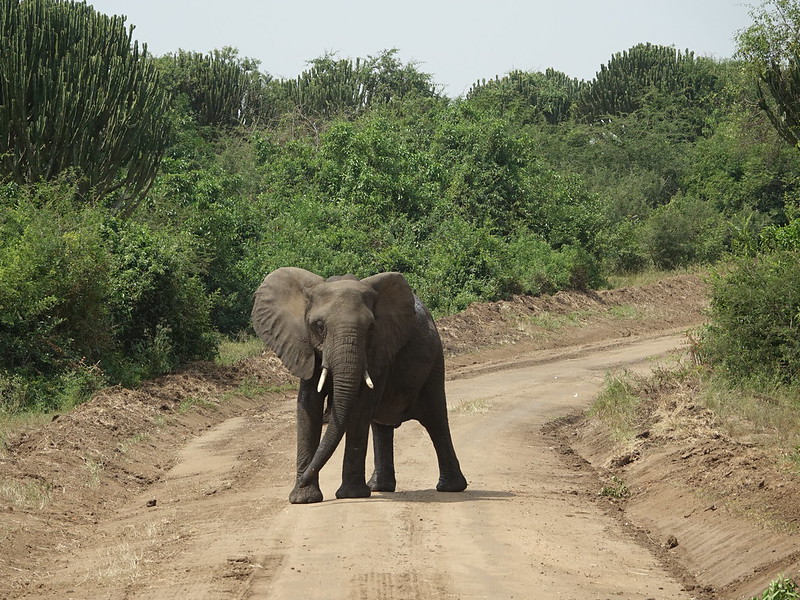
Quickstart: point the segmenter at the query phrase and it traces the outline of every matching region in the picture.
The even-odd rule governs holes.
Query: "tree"
[[[251,125],[269,119],[273,106],[267,101],[266,88],[271,76],[259,72],[259,62],[253,59],[239,57],[237,49],[226,47],[206,54],[181,50],[159,58],[157,62],[165,86],[179,102],[183,100],[201,126],[220,126]]]
[[[485,100],[494,101],[503,109],[516,102],[522,102],[541,115],[549,123],[554,125],[565,121],[569,116],[576,99],[586,83],[553,69],[547,69],[544,73],[538,72],[513,71],[504,77],[477,83],[472,87],[467,95],[468,101]]]
[[[277,84],[284,98],[306,115],[315,118],[328,118],[339,115],[353,116],[361,113],[372,105],[386,103],[409,96],[434,97],[436,93],[430,75],[418,71],[414,63],[402,64],[396,57],[397,49],[390,49],[375,57],[348,59],[339,59],[332,53],[310,61],[311,67],[295,79],[282,81]]]
[[[750,13],[755,23],[740,33],[737,40],[739,55],[747,61],[756,76],[760,105],[783,138],[794,146],[800,146],[800,3],[796,0],[768,0]]]
[[[78,195],[89,202],[112,196],[115,207],[126,213],[133,209],[152,183],[167,140],[166,95],[160,87],[157,73],[145,49],[132,40],[133,27],[125,28],[125,17],[103,15],[84,3],[49,0],[0,0],[0,124],[0,175],[21,183],[53,180],[65,171],[74,170],[78,178]]]
[[[637,45],[626,51],[613,55],[607,64],[602,65],[594,80],[582,90],[577,105],[579,115],[588,122],[595,122],[605,117],[630,114],[642,107],[646,97],[654,92],[660,95],[669,94],[686,106],[693,106],[703,102],[720,86],[711,59],[696,59],[691,51],[682,52],[671,47],[648,44]]]

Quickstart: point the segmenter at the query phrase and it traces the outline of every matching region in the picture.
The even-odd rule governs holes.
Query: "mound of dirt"
[[[748,599],[760,594],[770,581],[781,575],[796,577],[800,571],[800,550],[797,543],[800,530],[800,480],[790,460],[773,448],[733,436],[720,426],[714,413],[693,401],[700,391],[697,377],[678,380],[657,375],[638,382],[636,394],[646,398],[646,410],[631,435],[619,440],[603,421],[582,416],[564,421],[556,428],[561,443],[579,453],[614,488],[625,493],[608,493],[619,518],[636,525],[641,536],[660,549],[666,560],[678,560],[716,599]]]
[[[515,296],[508,301],[472,304],[463,312],[437,320],[437,324],[448,361],[449,377],[459,377],[462,369],[468,368],[474,372],[474,365],[484,363],[490,368],[496,368],[502,363],[519,361],[522,356],[565,348],[579,348],[606,341],[651,335],[657,332],[682,331],[702,323],[707,302],[707,285],[698,274],[673,277],[645,286],[596,291],[563,291],[551,296],[537,297]]]

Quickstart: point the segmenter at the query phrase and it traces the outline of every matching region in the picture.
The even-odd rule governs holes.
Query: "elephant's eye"
[[[325,324],[322,320],[318,320],[314,322],[314,326],[315,330],[320,336],[324,336],[325,332]]]

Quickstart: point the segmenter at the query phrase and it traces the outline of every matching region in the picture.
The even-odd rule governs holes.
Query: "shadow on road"
[[[439,492],[434,489],[422,490],[405,490],[392,493],[378,492],[373,493],[371,500],[379,499],[383,500],[407,502],[452,503],[479,501],[491,501],[506,500],[515,497],[514,493],[506,491],[468,489],[462,492]]]

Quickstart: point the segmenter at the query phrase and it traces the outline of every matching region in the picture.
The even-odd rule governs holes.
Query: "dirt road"
[[[420,426],[408,422],[396,433],[398,490],[362,500],[333,500],[342,459],[337,453],[320,475],[325,502],[304,506],[289,505],[287,497],[293,482],[294,450],[294,409],[292,401],[275,401],[255,413],[229,419],[185,444],[174,467],[159,481],[112,514],[78,530],[27,590],[26,598],[224,599],[247,598],[361,599],[662,598],[692,598],[647,548],[639,546],[624,522],[610,515],[597,496],[602,484],[591,470],[569,468],[578,457],[562,453],[542,428],[547,422],[588,405],[609,368],[648,369],[654,359],[682,345],[684,337],[673,335],[552,353],[537,362],[523,356],[525,366],[472,374],[462,369],[447,385],[454,442],[470,486],[465,493],[445,494],[434,492],[437,474],[432,445]]]

